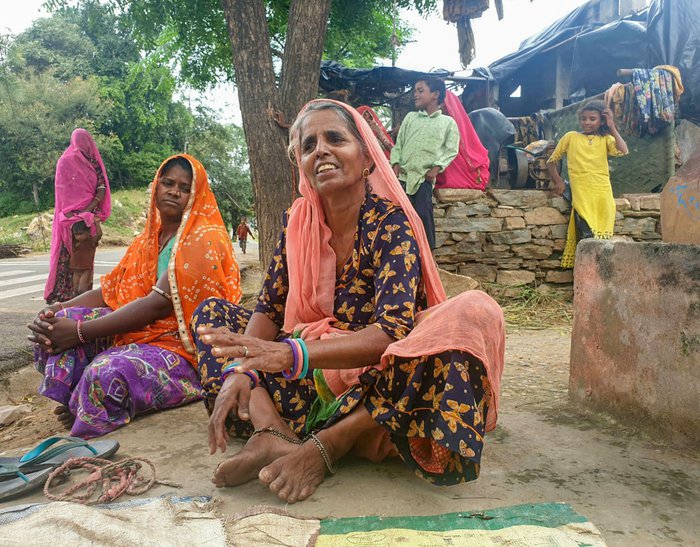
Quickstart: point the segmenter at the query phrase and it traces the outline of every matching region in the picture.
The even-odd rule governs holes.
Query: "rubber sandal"
[[[35,471],[45,464],[53,468],[57,467],[72,457],[79,457],[84,456],[102,458],[108,458],[119,450],[119,442],[112,440],[102,440],[90,442],[76,437],[64,437],[59,436],[46,439],[29,452],[20,457],[0,457],[0,464],[9,467],[16,467],[24,473]]]
[[[45,463],[40,470],[26,473],[22,472],[18,467],[6,464],[0,464],[0,501],[19,496],[41,487],[45,482],[54,467]]]

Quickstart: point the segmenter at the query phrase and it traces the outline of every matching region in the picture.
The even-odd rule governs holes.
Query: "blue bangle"
[[[309,366],[308,348],[302,338],[296,338],[301,347],[303,356],[303,365],[301,371],[298,378],[305,378],[307,374]]]
[[[234,361],[234,362],[225,366],[222,370],[222,372],[220,378],[221,384],[222,382],[222,385],[226,378],[230,373],[235,372],[240,363],[236,361]]]

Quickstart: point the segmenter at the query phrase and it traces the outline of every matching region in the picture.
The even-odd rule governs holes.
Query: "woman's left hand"
[[[212,354],[217,357],[227,357],[233,359],[241,359],[240,365],[236,368],[240,372],[253,369],[272,373],[276,373],[292,368],[294,361],[291,347],[287,344],[282,342],[268,341],[249,336],[233,333],[224,327],[212,328],[200,327],[197,331],[201,341],[212,346]]]

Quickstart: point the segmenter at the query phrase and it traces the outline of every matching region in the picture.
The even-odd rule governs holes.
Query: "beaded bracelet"
[[[87,340],[84,337],[81,328],[83,321],[81,320],[77,320],[76,327],[79,340],[83,345],[87,344]]]

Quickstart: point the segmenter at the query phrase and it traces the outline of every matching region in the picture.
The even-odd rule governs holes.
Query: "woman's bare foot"
[[[293,454],[282,456],[260,470],[258,478],[282,499],[290,503],[304,500],[311,496],[324,479],[327,468],[325,463],[317,446],[309,440],[295,450]],[[327,430],[317,435],[325,447],[333,463],[348,451],[352,445],[337,449],[331,441],[332,436]]]
[[[70,411],[68,407],[64,405],[60,405],[55,407],[53,412],[58,418],[60,422],[66,429],[70,430],[75,422],[75,417]]]
[[[234,486],[242,484],[256,478],[262,468],[281,457],[299,449],[300,445],[289,442],[272,434],[263,432],[250,438],[243,448],[236,455],[221,462],[215,471],[211,481],[218,487]],[[288,430],[285,434],[293,435]]]

